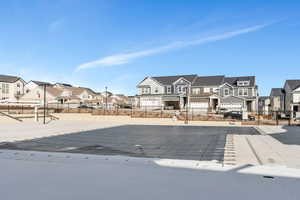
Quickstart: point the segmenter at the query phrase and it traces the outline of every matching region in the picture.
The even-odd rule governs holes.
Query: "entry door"
[[[252,102],[251,101],[247,101],[247,111],[250,112],[252,111]]]

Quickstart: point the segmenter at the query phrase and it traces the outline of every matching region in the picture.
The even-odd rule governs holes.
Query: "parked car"
[[[255,121],[256,120],[255,116],[251,115],[248,115],[248,120],[251,121]]]
[[[229,112],[225,112],[224,114],[224,118],[233,119],[243,120],[242,119],[242,113],[240,112],[235,111],[231,111]]]
[[[220,108],[218,111],[218,113],[224,113],[228,112],[226,108]]]
[[[80,109],[95,109],[93,107],[85,105],[81,105],[77,107]]]

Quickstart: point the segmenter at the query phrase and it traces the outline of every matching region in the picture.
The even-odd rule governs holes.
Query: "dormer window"
[[[238,81],[237,84],[239,86],[249,86],[250,85],[250,81]]]

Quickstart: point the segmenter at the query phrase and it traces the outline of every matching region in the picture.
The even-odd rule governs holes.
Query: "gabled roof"
[[[224,80],[224,76],[223,75],[221,76],[201,76],[196,78],[193,84],[193,86],[218,86],[222,84]]]
[[[278,96],[283,96],[284,94],[285,93],[283,88],[272,88],[271,91],[270,95],[271,97]]]
[[[46,91],[50,94],[55,97],[59,97],[57,96],[61,95],[62,91],[61,89],[57,88],[50,87],[46,87]],[[45,89],[41,86],[38,87],[42,90]]]
[[[0,82],[14,83],[15,82],[19,80],[20,79],[22,78],[14,76],[6,75],[0,75]]]
[[[271,98],[268,96],[261,96],[257,99],[260,101],[265,100]]]
[[[72,87],[59,85],[61,86],[57,87],[58,88],[65,90],[71,91],[72,93],[72,95],[79,95],[85,91],[87,91],[87,93],[92,95],[96,95],[96,93],[90,89],[89,88],[77,87]]]
[[[183,78],[192,83],[193,83],[193,82],[197,76],[198,75],[192,74],[194,75],[184,75],[168,76],[164,76],[154,77],[150,77],[152,78],[160,83],[160,84],[165,85],[172,85],[172,83],[173,83],[178,80],[178,79]]]
[[[72,85],[67,83],[55,83],[55,85],[61,86],[72,87]]]
[[[291,90],[294,90],[298,88],[299,86],[300,88],[300,80],[286,80],[286,84],[289,86]]]
[[[255,76],[241,76],[239,77],[226,77],[224,78],[224,82],[226,82],[233,86],[237,86],[237,82],[240,81],[250,81],[250,82],[249,86],[251,87],[255,86]]]
[[[240,103],[244,101],[244,98],[235,96],[226,96],[228,97],[221,98],[221,103]]]
[[[33,80],[31,81],[39,86],[44,86],[44,85],[48,86],[52,86],[54,85],[48,82],[38,81],[36,81]]]

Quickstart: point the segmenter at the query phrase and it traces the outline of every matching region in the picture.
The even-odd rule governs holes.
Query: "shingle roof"
[[[62,92],[62,90],[58,88],[47,87],[46,90],[46,91],[55,97],[59,96]],[[41,85],[40,87],[43,89],[43,88]]]
[[[286,84],[288,84],[291,89],[291,90],[295,90],[296,88],[300,87],[300,80],[286,80]]]
[[[0,75],[0,82],[14,83],[15,82],[20,79],[20,77],[5,75]]]
[[[283,96],[284,94],[284,89],[282,88],[272,88],[271,91],[270,96]]]
[[[224,80],[224,76],[201,76],[196,78],[193,84],[193,86],[217,86],[222,84]]]
[[[31,80],[33,81],[31,82],[33,82],[39,86],[42,86],[46,84],[48,86],[52,86],[54,85],[48,82],[38,81]]]
[[[59,85],[61,86],[57,87],[58,88],[68,90],[72,92],[72,95],[79,95],[85,91],[89,92],[88,93],[88,94],[95,95],[96,93],[90,89],[89,88],[77,87],[72,87]]]
[[[192,83],[195,79],[198,76],[194,74],[192,75],[184,75],[170,76],[166,76],[154,77],[150,77],[154,79],[163,85],[171,85],[176,81],[181,78],[183,78]]]
[[[242,76],[240,77],[225,77],[224,79],[224,83],[227,83],[233,86],[237,86],[237,82],[240,81],[250,81],[250,85],[248,86],[252,87],[255,86],[255,76]]]

